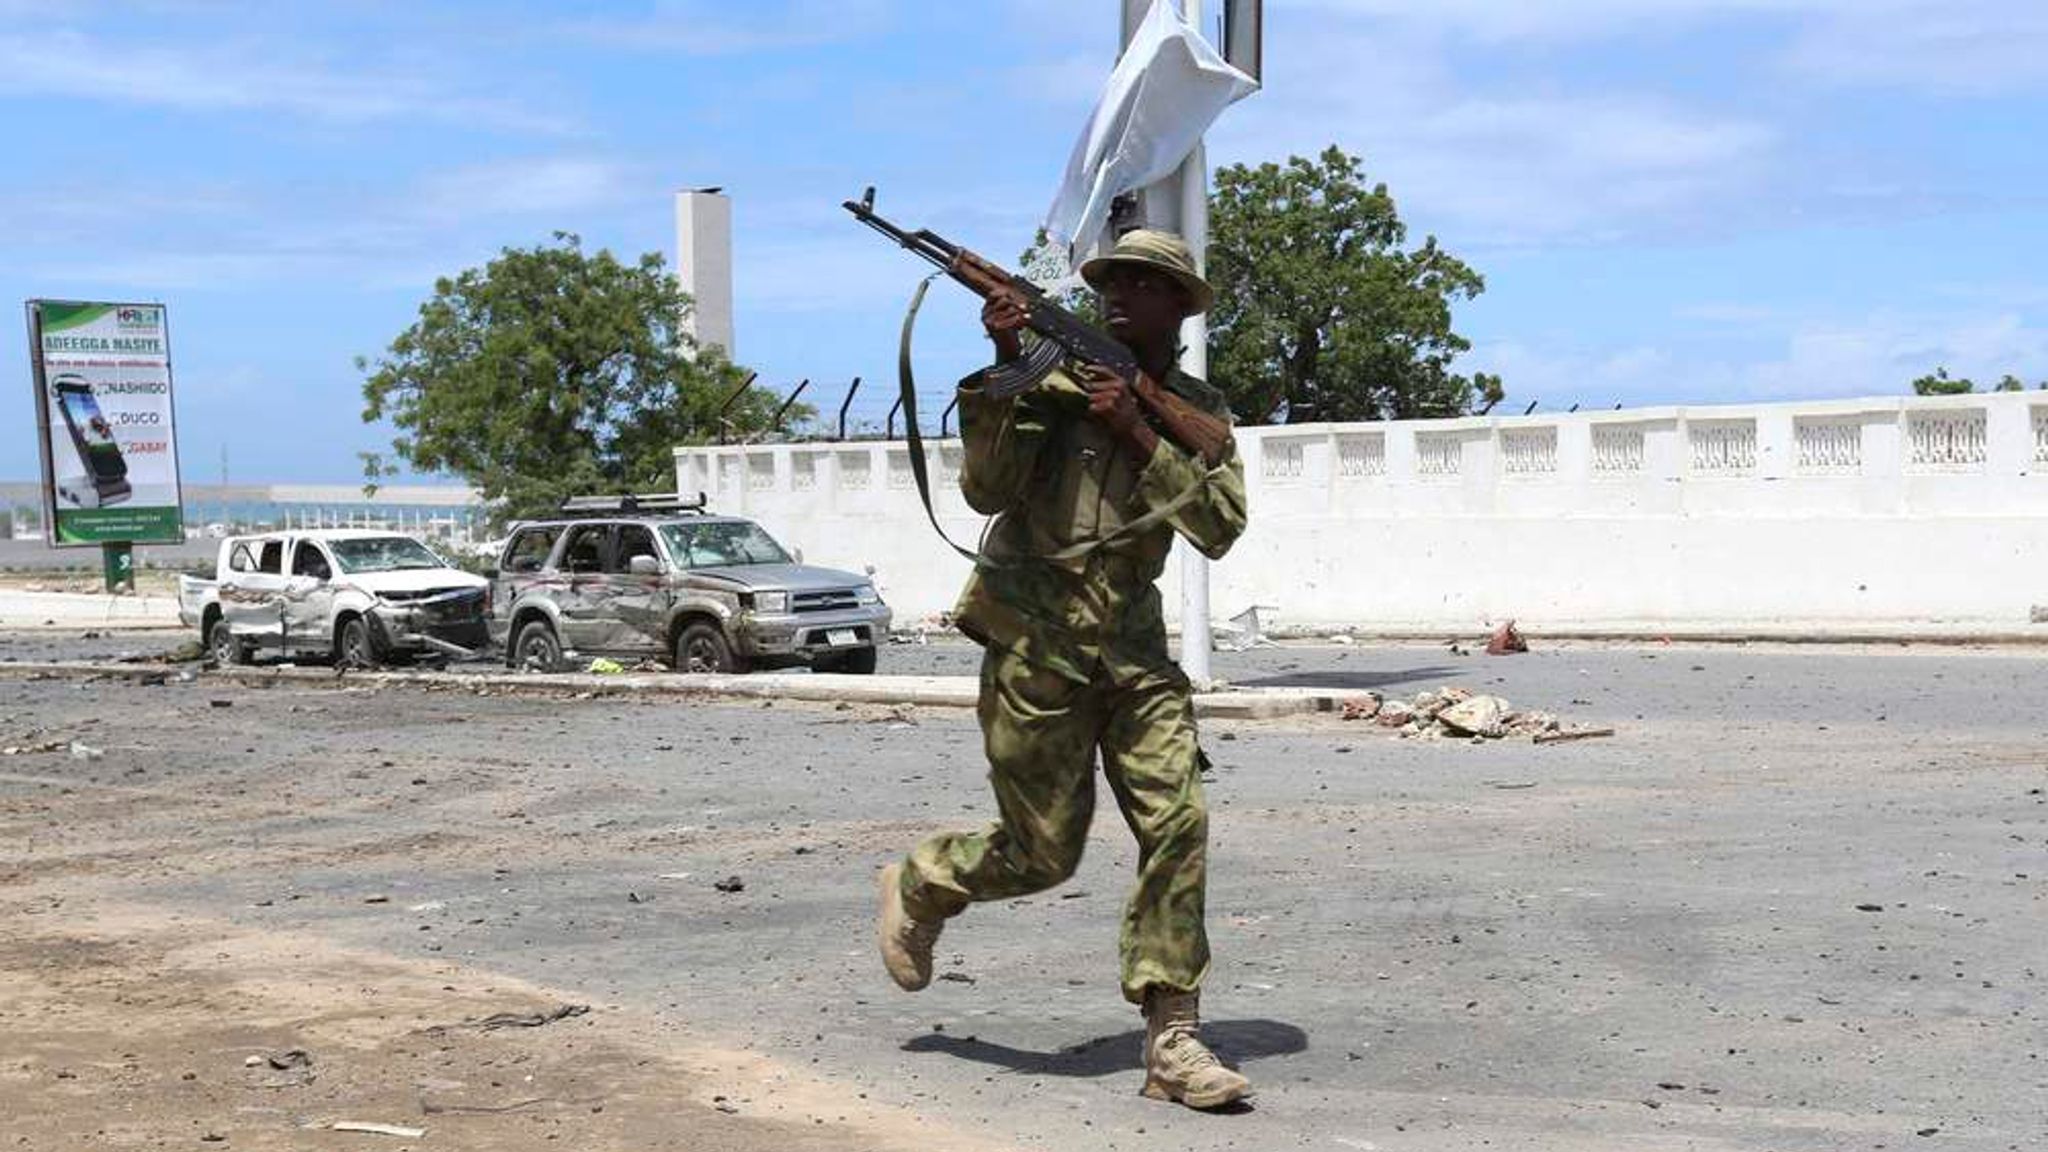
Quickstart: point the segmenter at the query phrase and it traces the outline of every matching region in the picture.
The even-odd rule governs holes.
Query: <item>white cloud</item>
[[[1771,27],[1779,37],[1778,49],[1767,54],[1784,75],[1799,81],[1980,94],[2039,87],[2047,81],[2038,63],[2048,52],[2048,13],[2034,0],[1435,0],[1420,5],[1406,0],[1299,0],[1295,7],[1306,21],[1366,17],[1384,26],[1433,37],[1453,36],[1495,49],[1634,37],[1661,37],[1737,21]]]
[[[275,44],[243,40],[212,41],[193,47],[113,42],[69,29],[29,35],[0,34],[0,94],[148,105],[195,110],[272,110],[340,123],[354,123],[419,118],[522,131],[561,132],[570,127],[560,116],[540,113],[508,100],[464,94],[439,81],[435,68],[424,62],[375,70],[348,70]]]
[[[1218,163],[1316,153],[1332,142],[1363,157],[1370,178],[1388,181],[1409,221],[1454,239],[1454,248],[1605,239],[1680,228],[1760,184],[1778,139],[1774,128],[1750,118],[1695,110],[1659,97],[1619,92],[1520,91],[1507,84],[1486,84],[1454,70],[1446,56],[1426,44],[1382,37],[1353,25],[1273,34],[1267,58],[1290,60],[1287,69],[1270,71],[1268,88],[1228,112],[1213,136],[1211,159]]]
[[[423,180],[413,203],[418,212],[434,219],[465,219],[488,216],[558,215],[620,204],[636,193],[636,178],[624,165],[598,157],[559,156],[486,162],[433,174]],[[650,213],[660,206],[651,180],[644,180]]]
[[[1911,380],[1940,366],[1987,387],[2009,371],[2030,381],[2048,379],[2048,326],[2016,313],[1986,315],[1879,312],[1854,321],[1803,321],[1784,329],[1759,355],[1746,359],[1645,344],[1602,350],[1574,349],[1510,340],[1477,348],[1462,367],[1502,374],[1510,393],[1508,407],[1516,409],[1534,399],[1553,412],[1577,403],[1598,409],[1614,405],[1721,403],[1898,395],[1906,393]]]

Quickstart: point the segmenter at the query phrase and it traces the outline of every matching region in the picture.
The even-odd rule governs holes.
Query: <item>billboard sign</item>
[[[184,539],[173,408],[166,311],[163,305],[32,300],[27,307],[47,532],[52,546],[89,546],[113,543],[179,543]]]

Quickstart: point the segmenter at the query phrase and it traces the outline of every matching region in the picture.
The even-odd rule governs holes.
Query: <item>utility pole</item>
[[[1206,275],[1206,250],[1208,235],[1208,175],[1205,146],[1199,140],[1177,172],[1139,191],[1138,220],[1143,226],[1179,232],[1190,248],[1198,273]],[[1211,682],[1210,561],[1181,539],[1174,544],[1181,557],[1181,668],[1198,688]],[[1221,46],[1231,63],[1255,78],[1260,77],[1261,0],[1218,0],[1224,6],[1225,43]],[[1183,324],[1181,370],[1198,378],[1207,379],[1208,317],[1191,316]],[[1128,46],[1152,6],[1152,0],[1123,0],[1119,51]],[[1205,26],[1204,0],[1172,0],[1197,30]]]

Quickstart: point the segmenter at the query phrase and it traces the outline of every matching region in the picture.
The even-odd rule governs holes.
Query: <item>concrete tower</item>
[[[734,358],[731,201],[716,188],[680,191],[675,195],[676,251],[675,268],[683,289],[693,298],[695,308],[683,328],[703,347],[720,347],[728,359]]]

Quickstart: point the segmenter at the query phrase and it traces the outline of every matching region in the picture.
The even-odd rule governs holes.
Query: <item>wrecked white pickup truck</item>
[[[367,667],[428,653],[463,658],[479,655],[488,646],[489,584],[484,578],[455,569],[420,541],[397,533],[358,530],[314,530],[227,538],[220,544],[214,580],[180,577],[180,619],[197,628],[211,656],[223,665],[244,663],[259,653],[285,657],[314,656],[347,666]]]

